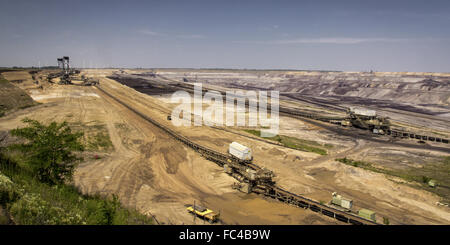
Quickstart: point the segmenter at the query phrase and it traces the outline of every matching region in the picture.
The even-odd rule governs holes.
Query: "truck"
[[[251,149],[247,147],[236,142],[232,142],[229,146],[228,153],[232,156],[242,161],[251,161],[253,158]]]
[[[208,221],[209,223],[213,223],[217,221],[218,221],[220,214],[218,213],[216,213],[209,209],[205,207],[197,205],[188,205],[187,210],[188,212],[201,218]]]

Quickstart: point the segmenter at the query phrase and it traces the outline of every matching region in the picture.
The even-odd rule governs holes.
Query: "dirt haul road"
[[[389,180],[385,175],[347,166],[333,160],[348,154],[356,155],[360,154],[364,155],[368,151],[378,149],[386,151],[386,146],[395,147],[390,144],[373,143],[340,136],[324,130],[306,122],[290,118],[281,117],[281,134],[322,141],[334,144],[336,147],[330,150],[330,156],[322,157],[314,153],[302,152],[261,142],[241,135],[227,132],[229,130],[219,130],[206,127],[172,127],[172,129],[196,142],[222,152],[226,152],[227,145],[233,141],[239,141],[253,149],[256,164],[266,167],[274,171],[278,176],[276,180],[279,185],[288,190],[318,200],[326,202],[330,199],[331,192],[336,191],[352,198],[355,202],[355,208],[367,208],[377,211],[378,221],[382,223],[382,217],[388,217],[391,224],[425,224],[448,223],[450,219],[448,209],[434,205],[441,198],[428,192],[419,190],[401,182]],[[168,101],[167,97],[161,96],[152,97],[138,93],[129,87],[125,87],[119,91],[124,91],[123,96],[133,96],[133,102],[137,101],[149,107],[155,107],[153,98],[159,98],[157,105],[166,108],[173,108],[172,104],[162,103]],[[405,152],[405,156],[414,156],[428,154],[438,157],[445,155],[441,152],[428,150],[401,148]],[[158,110],[160,116],[153,114],[153,118],[164,124],[171,126],[165,118],[172,110]],[[106,80],[101,84],[107,86],[111,81]],[[112,85],[117,87],[121,85]]]
[[[87,193],[116,193],[124,204],[147,214],[154,214],[161,223],[192,224],[194,218],[186,213],[184,204],[196,202],[204,204],[213,210],[220,211],[225,224],[342,224],[333,219],[305,210],[262,198],[253,194],[247,195],[233,191],[230,186],[235,180],[223,173],[221,168],[198,155],[108,97],[94,87],[85,87],[53,85],[42,91],[30,91],[42,105],[24,110],[0,119],[0,130],[15,128],[24,116],[46,121],[56,120],[105,125],[115,149],[105,152],[86,153],[85,162],[78,167],[74,179],[77,186]],[[448,224],[450,220],[448,209],[434,205],[439,200],[437,196],[388,179],[383,175],[344,165],[335,161],[335,157],[350,153],[357,155],[378,146],[368,142],[351,139],[336,135],[296,119],[281,117],[281,134],[310,139],[317,139],[335,144],[330,155],[323,157],[313,153],[303,152],[274,145],[222,130],[205,127],[173,127],[166,119],[173,106],[160,99],[139,93],[110,79],[105,78],[112,70],[87,70],[87,75],[99,78],[101,87],[134,108],[163,124],[199,143],[225,153],[228,144],[235,140],[252,148],[256,164],[273,170],[277,176],[276,181],[282,187],[292,192],[327,202],[331,199],[331,192],[336,191],[352,198],[357,208],[367,208],[376,211],[379,218],[389,217],[391,224]],[[93,154],[97,154],[102,158],[94,159]]]
[[[47,84],[48,88],[41,90],[26,87],[34,99],[43,104],[12,113],[0,119],[0,130],[9,130],[23,125],[19,120],[28,117],[45,122],[65,120],[74,125],[103,126],[109,134],[114,148],[107,151],[84,152],[85,161],[78,166],[73,181],[84,193],[117,194],[122,203],[145,214],[154,215],[160,223],[185,224],[193,224],[193,217],[186,212],[185,204],[200,203],[216,211],[220,211],[224,224],[336,224],[340,222],[327,217],[305,210],[293,207],[252,194],[247,196],[230,188],[235,180],[224,173],[222,168],[211,162],[204,159],[200,155],[176,141],[160,130],[142,119],[93,87]],[[166,108],[160,106],[158,101],[151,99],[142,103],[142,96],[110,80],[101,78],[102,87],[146,113],[151,117],[165,115]],[[203,224],[202,220],[196,219],[195,224]]]
[[[255,195],[245,195],[231,190],[231,184],[236,180],[223,173],[223,169],[206,160],[190,149],[185,147],[157,128],[145,121],[111,99],[98,91],[99,95],[109,103],[111,108],[115,107],[120,110],[120,115],[123,120],[118,123],[133,125],[139,133],[135,137],[143,141],[136,149],[129,147],[131,151],[135,151],[136,160],[141,166],[132,163],[130,158],[117,163],[122,169],[128,165],[127,171],[142,171],[142,167],[151,173],[146,182],[128,180],[136,178],[119,170],[119,180],[115,180],[117,186],[107,184],[107,188],[119,190],[119,195],[123,191],[124,201],[136,206],[139,210],[145,210],[144,206],[160,220],[169,223],[179,223],[191,224],[193,220],[192,216],[186,214],[184,204],[196,202],[203,203],[210,208],[221,212],[223,223],[230,224],[298,224],[302,223],[321,224],[333,224],[338,222],[331,219],[270,200],[265,200]],[[157,100],[147,98],[143,99],[141,95],[108,79],[101,79],[102,88],[147,115],[162,121],[168,113],[167,108],[161,107]],[[118,135],[111,134],[114,144],[121,146],[117,150],[119,155],[125,155],[119,151],[125,151],[124,138],[133,141],[128,131],[126,134]],[[83,184],[83,178],[95,171],[99,166],[85,167],[79,169],[79,182]],[[101,171],[106,173],[96,175],[102,177],[109,173],[100,165]],[[120,116],[109,113],[113,115],[106,120],[115,120]],[[114,179],[113,174],[109,174],[110,182]],[[131,182],[136,187],[130,188]],[[122,180],[124,175],[129,178]],[[128,187],[119,187],[124,184]],[[98,180],[95,175],[93,179]]]

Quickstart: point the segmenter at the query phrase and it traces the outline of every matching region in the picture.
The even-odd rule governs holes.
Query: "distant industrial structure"
[[[70,67],[69,56],[64,56],[61,58],[57,58],[58,66],[58,68],[62,69],[66,74],[69,73],[70,69]]]
[[[88,78],[83,75],[79,76],[80,72],[80,70],[70,68],[70,60],[69,56],[64,56],[61,58],[57,58],[58,69],[62,69],[58,72],[54,73],[52,73],[47,76],[48,82],[53,83],[53,79],[59,78],[59,80],[58,84],[62,85],[75,84],[71,81],[76,80],[82,81],[80,82],[82,83],[76,85],[89,86],[91,86],[99,84],[99,81],[91,78]]]

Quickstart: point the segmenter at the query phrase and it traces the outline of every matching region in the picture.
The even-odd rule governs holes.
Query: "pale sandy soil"
[[[194,151],[184,146],[105,95],[94,87],[52,85],[42,90],[36,90],[32,94],[42,105],[16,112],[0,119],[0,130],[8,130],[21,125],[20,120],[26,116],[43,121],[62,120],[87,123],[95,121],[106,125],[115,150],[103,154],[100,160],[89,158],[77,168],[74,180],[76,186],[86,193],[116,193],[124,204],[147,214],[155,215],[160,222],[179,224],[193,224],[193,218],[185,210],[184,205],[196,201],[220,212],[224,223],[229,224],[340,224],[340,222],[316,213],[287,205],[252,194],[248,195],[234,191],[230,186],[235,180],[223,173],[222,169],[215,164],[204,159]],[[254,163],[275,171],[277,184],[292,192],[318,200],[328,202],[331,198],[331,193],[335,191],[353,199],[355,208],[367,208],[377,212],[378,221],[382,222],[382,217],[389,217],[391,224],[450,224],[450,209],[434,205],[439,199],[436,195],[390,180],[386,176],[338,163],[333,159],[350,155],[359,156],[371,149],[386,147],[381,144],[339,136],[297,119],[281,117],[281,133],[287,135],[335,145],[327,156],[290,149],[244,136],[234,129],[221,130],[205,126],[199,127],[174,127],[166,118],[173,107],[160,99],[142,94],[105,77],[111,70],[87,70],[88,75],[100,78],[100,86],[141,112],[197,142],[225,153],[230,142],[237,141],[252,148],[254,155]],[[443,153],[431,152],[437,156]],[[411,149],[400,149],[407,152]]]
[[[35,89],[31,94],[41,105],[12,113],[0,119],[0,131],[12,129],[23,125],[20,120],[26,117],[37,119],[44,122],[59,121],[105,124],[107,128],[114,146],[114,151],[98,154],[103,158],[96,160],[92,158],[92,153],[85,153],[85,162],[79,165],[74,177],[74,182],[84,193],[118,194],[121,202],[146,214],[155,216],[160,223],[193,224],[193,217],[186,212],[184,204],[201,203],[214,210],[221,212],[223,224],[337,224],[334,220],[305,210],[293,207],[271,200],[266,200],[256,195],[245,195],[231,189],[231,185],[235,180],[224,173],[222,169],[215,164],[204,159],[198,154],[181,144],[92,87],[53,85],[44,90]],[[101,79],[107,89],[123,89],[121,85]],[[154,104],[152,108],[144,108],[155,113],[165,109]],[[142,105],[136,104],[137,108],[144,109]],[[204,224],[198,218],[196,224]],[[259,208],[265,209],[262,213]]]
[[[284,134],[301,138],[330,143],[336,146],[331,151],[331,155],[320,157],[315,154],[295,151],[280,147],[263,143],[236,135],[231,135],[226,132],[218,132],[203,128],[189,128],[182,134],[187,135],[199,142],[217,150],[226,151],[227,137],[250,146],[255,153],[255,162],[275,171],[278,176],[277,181],[281,186],[296,193],[300,193],[318,200],[330,201],[330,193],[336,191],[350,196],[355,202],[355,208],[368,208],[377,211],[380,223],[383,216],[388,217],[392,223],[404,223],[421,224],[449,222],[448,208],[437,207],[435,203],[441,199],[437,196],[411,187],[406,185],[393,182],[381,174],[372,173],[361,169],[356,169],[334,161],[335,158],[348,156],[357,158],[362,157],[368,152],[378,150],[380,159],[385,151],[393,146],[384,146],[380,143],[367,142],[337,135],[296,119],[282,117],[280,134]],[[399,148],[404,154],[404,159],[408,159],[417,149]],[[431,151],[427,152],[436,157],[449,155],[438,151]],[[153,96],[164,102],[168,102],[170,98],[162,96]],[[392,209],[376,203],[392,203]]]

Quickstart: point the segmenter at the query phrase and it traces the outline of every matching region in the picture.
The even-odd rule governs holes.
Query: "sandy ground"
[[[213,163],[206,160],[192,150],[184,146],[105,95],[94,87],[52,85],[45,89],[29,92],[41,105],[16,112],[0,119],[0,130],[7,130],[21,125],[20,120],[26,116],[43,121],[62,120],[87,123],[96,121],[106,125],[114,147],[114,151],[103,153],[101,159],[88,158],[77,169],[74,182],[85,193],[115,193],[119,195],[121,202],[146,214],[155,215],[159,222],[178,224],[193,224],[193,218],[185,210],[184,204],[201,203],[216,211],[220,211],[224,224],[342,224],[337,221],[311,211],[297,208],[252,194],[248,195],[234,191],[230,186],[235,180],[223,173],[222,169]],[[448,208],[434,205],[440,198],[435,195],[389,179],[383,175],[352,167],[333,161],[338,157],[363,155],[370,149],[383,149],[383,144],[336,135],[321,128],[296,119],[281,117],[280,133],[301,138],[311,139],[335,145],[327,156],[294,150],[246,137],[232,129],[224,130],[207,127],[174,127],[166,119],[173,105],[166,104],[164,100],[145,95],[105,77],[112,70],[88,70],[86,74],[99,78],[101,87],[142,112],[197,142],[225,153],[229,143],[237,141],[252,148],[255,163],[275,171],[277,184],[294,193],[301,194],[319,201],[329,202],[334,191],[353,199],[355,208],[367,208],[377,212],[377,218],[380,223],[387,216],[392,224],[450,224],[450,213]],[[442,152],[427,152],[441,157]],[[415,149],[400,149],[404,151],[420,151]],[[196,224],[203,223],[197,219]]]
[[[194,224],[194,218],[185,211],[185,204],[200,203],[216,211],[221,212],[222,223],[227,224],[337,224],[337,221],[309,211],[293,207],[252,194],[246,195],[231,189],[231,185],[235,180],[224,173],[222,168],[204,159],[198,154],[184,146],[100,92],[95,87],[85,87],[61,85],[52,85],[43,90],[27,88],[34,99],[43,104],[7,115],[0,120],[0,131],[22,126],[21,119],[28,117],[45,122],[58,121],[105,124],[114,147],[114,151],[99,154],[102,159],[92,159],[92,153],[86,153],[85,161],[77,167],[73,182],[85,193],[118,194],[122,203],[143,213],[155,216],[159,223],[174,224]],[[129,92],[120,85],[102,78],[105,87],[111,92],[115,89],[127,91],[116,91],[117,96]],[[165,108],[153,104],[153,108],[144,108],[160,115],[166,115],[161,112]],[[203,224],[202,220],[196,219],[195,224]],[[136,103],[137,108],[144,109],[141,104]]]

